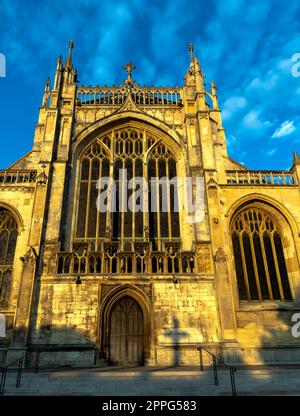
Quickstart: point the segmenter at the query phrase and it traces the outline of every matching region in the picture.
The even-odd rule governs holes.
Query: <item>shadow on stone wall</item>
[[[172,328],[164,333],[165,337],[169,338],[170,339],[170,343],[169,347],[172,351],[173,352],[172,357],[173,355],[172,360],[171,367],[175,367],[181,365],[182,362],[181,357],[180,345],[181,343],[180,341],[187,337],[189,334],[180,329],[180,324],[178,319],[175,313],[172,317]]]
[[[26,362],[27,368],[35,368],[38,348],[40,349],[39,362],[42,373],[45,368],[70,369],[70,372],[62,373],[63,383],[67,386],[75,376],[82,374],[78,368],[86,368],[88,372],[92,390],[97,392],[98,381],[105,380],[105,373],[110,372],[115,379],[110,380],[110,394],[115,395],[127,394],[128,383],[137,389],[138,382],[145,383],[145,393],[151,395],[151,391],[157,392],[154,387],[159,384],[161,388],[161,395],[172,395],[181,382],[184,395],[196,394],[197,390],[199,395],[231,394],[229,367],[218,367],[219,386],[214,386],[214,379],[213,370],[210,365],[206,365],[203,373],[196,373],[190,378],[180,374],[181,358],[181,347],[180,343],[188,334],[180,328],[180,323],[176,315],[172,316],[172,328],[164,333],[170,340],[170,349],[172,353],[172,365],[161,367],[147,367],[143,369],[137,365],[134,370],[132,365],[119,367],[109,366],[107,360],[103,357],[88,333],[74,328],[47,326],[41,327],[33,336],[34,343],[28,346],[27,358]],[[255,358],[259,360],[262,365],[276,364],[280,362],[291,363],[299,362],[300,340],[292,337],[291,328],[296,323],[292,321],[292,315],[297,311],[275,310],[268,312],[269,321],[266,321],[266,311],[256,313],[265,314],[264,331],[259,335],[260,341],[260,347]],[[251,364],[252,355],[246,356],[244,350],[232,357],[233,361],[241,365],[236,374],[237,395],[257,394],[262,395],[267,394],[271,391],[280,394],[285,391],[296,392],[295,388],[289,386],[291,382],[289,373],[283,374],[277,372],[270,368],[265,368],[262,375],[254,372],[243,373],[243,365]],[[135,372],[132,378],[125,374],[127,370]],[[199,382],[199,392],[195,387]],[[281,340],[282,344],[278,346],[278,340]],[[195,348],[195,357],[198,353]],[[134,389],[131,395],[135,395]],[[174,390],[172,385],[174,380]],[[198,366],[194,369],[199,370]]]

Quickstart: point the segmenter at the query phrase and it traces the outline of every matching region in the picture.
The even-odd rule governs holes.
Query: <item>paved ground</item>
[[[218,370],[219,385],[215,386],[212,368],[207,368],[201,373],[197,367],[162,368],[128,367],[129,368],[108,367],[104,368],[80,369],[40,370],[39,375],[26,371],[22,374],[21,388],[15,389],[16,372],[8,373],[4,395],[91,395],[100,396],[104,395],[113,396],[152,396],[156,395],[171,396],[232,395],[229,370],[223,368]],[[238,368],[235,376],[237,395],[300,395],[300,367],[286,366],[275,366],[271,367],[248,367]]]

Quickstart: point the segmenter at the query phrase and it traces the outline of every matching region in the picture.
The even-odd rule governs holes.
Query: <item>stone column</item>
[[[37,182],[35,192],[33,208],[28,241],[28,246],[24,248],[24,254],[19,260],[23,262],[23,266],[17,304],[18,305],[15,317],[13,341],[9,352],[8,363],[19,357],[25,352],[26,344],[28,337],[32,304],[34,297],[34,289],[38,257],[40,254],[40,249],[41,239],[44,221],[45,205],[47,190],[47,185],[49,172],[47,166],[42,165],[41,170],[37,177]]]
[[[214,255],[214,259],[216,276],[216,288],[219,306],[219,312],[223,343],[229,343],[236,342],[237,336],[236,320],[233,296],[228,267],[228,257],[224,250],[225,242],[223,229],[224,225],[221,217],[218,185],[216,179],[216,174],[210,173],[210,178],[207,182],[207,192],[209,215],[210,225],[211,231],[212,247]]]

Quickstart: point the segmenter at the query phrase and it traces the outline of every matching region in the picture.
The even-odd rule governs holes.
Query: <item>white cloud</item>
[[[278,149],[274,148],[269,151],[265,153],[269,156],[273,156],[277,150]]]
[[[222,116],[223,120],[227,120],[231,118],[232,117],[234,113],[243,108],[247,105],[247,102],[245,98],[241,96],[233,96],[226,100],[224,104],[222,112]]]
[[[272,136],[272,138],[277,138],[281,137],[286,136],[292,133],[296,130],[296,128],[294,124],[294,121],[289,121],[287,120],[282,123],[280,127],[276,129],[276,130]]]
[[[271,90],[277,85],[279,78],[278,74],[277,74],[272,71],[268,71],[267,75],[264,80],[258,77],[257,77],[252,80],[249,87],[255,89],[261,89],[266,91],[270,91]]]
[[[271,125],[270,121],[265,121],[261,120],[260,116],[260,112],[255,110],[252,110],[246,114],[243,119],[243,123],[245,127],[253,129],[259,129],[257,128],[267,127]]]

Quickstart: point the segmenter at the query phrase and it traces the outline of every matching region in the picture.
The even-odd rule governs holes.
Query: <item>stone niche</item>
[[[200,273],[204,273],[209,274],[213,273],[212,258],[211,245],[206,243],[196,243],[196,254],[197,272]]]

